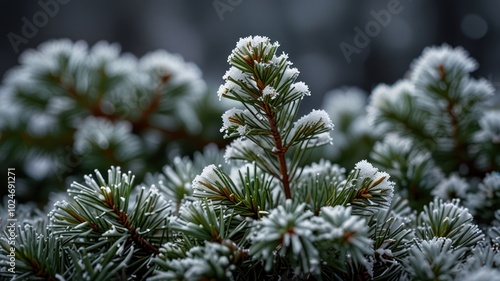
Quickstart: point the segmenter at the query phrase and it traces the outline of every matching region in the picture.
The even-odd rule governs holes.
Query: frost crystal
[[[469,186],[465,180],[454,174],[449,178],[442,181],[432,190],[431,194],[438,197],[443,199],[462,198],[466,198],[466,193],[469,188]]]
[[[500,143],[500,111],[490,111],[485,113],[483,117],[479,120],[479,124],[481,128],[479,132],[475,134],[474,139],[479,142],[491,142],[492,144],[499,145]]]
[[[262,36],[247,36],[249,37],[242,38],[238,41],[236,46],[237,48],[235,51],[243,53],[249,52],[253,52],[254,47],[255,48],[264,47],[264,48],[269,46],[278,47],[279,43],[275,42],[275,43],[271,45],[270,40],[268,37]]]
[[[132,127],[130,123],[126,121],[111,122],[107,119],[89,116],[80,125],[75,134],[75,150],[80,154],[88,153],[97,147],[103,150],[109,149],[112,146],[116,146],[116,157],[123,159],[129,159],[135,157],[141,150],[141,144],[140,139],[132,133]]]
[[[285,81],[287,81],[291,79],[294,79],[299,75],[300,71],[296,68],[291,68],[287,67],[283,74],[282,80]],[[298,88],[297,90],[299,90]],[[300,89],[300,86],[299,87]]]
[[[305,206],[304,203],[294,208],[291,200],[287,200],[284,206],[279,206],[275,209],[271,210],[269,215],[261,220],[255,222],[254,229],[254,233],[252,237],[253,244],[250,250],[252,252],[258,249],[254,254],[256,257],[264,259],[266,262],[265,268],[269,271],[275,258],[272,253],[278,245],[282,246],[278,254],[284,256],[289,248],[294,255],[301,257],[300,258],[301,267],[295,269],[301,272],[301,268],[307,272],[313,272],[316,268],[318,257],[318,250],[312,246],[313,232],[312,234],[313,227],[309,220],[314,214],[308,210],[304,210]]]
[[[250,140],[246,138],[240,137],[232,142],[226,149],[224,156],[225,161],[228,162],[232,159],[246,159],[245,155],[250,152],[256,155],[260,155],[264,154],[264,150],[260,147]]]
[[[242,88],[233,82],[228,80],[228,81],[225,82],[225,84],[219,86],[219,88],[217,92],[219,99],[220,101],[221,99],[221,98],[227,94],[232,91],[238,91]]]
[[[195,88],[196,92],[200,92],[204,86],[201,80],[201,70],[194,64],[185,62],[183,58],[179,55],[169,53],[163,50],[159,50],[147,54],[139,60],[139,69],[153,73],[156,75],[169,77],[169,82],[177,84],[184,83],[191,85],[194,81],[198,87]]]
[[[241,126],[241,124],[235,123],[234,120],[236,120],[240,119],[236,116],[239,114],[240,115],[244,114],[243,111],[244,110],[234,108],[227,110],[222,116],[223,125],[219,132],[224,132],[230,128],[232,127],[236,127]],[[233,119],[233,121],[230,120]]]
[[[113,61],[118,59],[120,55],[121,49],[119,44],[108,44],[110,43],[103,41],[99,41],[101,42],[98,42],[91,48],[90,53],[90,59],[92,63],[93,64],[98,65],[102,63],[109,62]]]
[[[472,72],[477,69],[477,62],[473,59],[469,57],[467,52],[462,48],[458,47],[454,49],[447,45],[442,45],[444,46],[426,48],[423,52],[422,56],[414,62],[411,67],[412,73],[411,79],[416,82],[423,85],[434,84],[444,78],[447,81],[449,81],[458,75],[463,75]]]
[[[350,88],[345,88],[333,90],[325,94],[324,107],[331,116],[332,120],[335,124],[340,123],[341,119],[345,116],[354,117],[360,114],[365,111],[365,107],[367,102],[367,94],[362,90],[358,88],[354,87],[348,87]]]
[[[307,85],[303,82],[297,82],[292,85],[292,86],[295,90],[303,94],[301,95],[303,96],[310,96],[310,91]]]
[[[233,66],[224,74],[223,79],[226,80],[232,79],[237,81],[241,81],[245,80],[246,77],[247,79],[247,75],[245,74],[239,69]]]
[[[278,93],[273,87],[268,85],[262,91],[262,96],[264,97],[268,96],[272,99],[274,99],[278,94]]]
[[[70,60],[68,63],[71,69],[72,69],[85,60],[86,55],[88,52],[88,47],[85,42],[81,41],[74,43],[66,39],[61,40],[51,41],[41,44],[37,50],[28,50],[22,53],[19,58],[20,63],[24,65],[29,65],[37,71],[44,70],[53,71],[58,68],[58,64],[61,60],[62,57]]]
[[[296,128],[305,127],[310,127],[315,126],[319,124],[325,128],[325,129],[332,130],[334,126],[327,112],[323,110],[313,110],[313,111],[306,115],[300,118],[295,124]]]
[[[461,280],[466,281],[500,281],[500,277],[499,270],[497,269],[485,267],[480,267],[473,269],[474,270],[461,278]]]
[[[217,181],[218,177],[215,171],[218,168],[214,165],[212,164],[205,167],[200,175],[197,175],[193,181],[192,186],[192,187],[194,191],[200,191],[205,189],[204,183],[205,184],[209,184],[214,182]]]
[[[386,111],[392,112],[393,111],[403,111],[407,109],[403,108],[404,103],[402,100],[405,96],[413,94],[415,90],[414,85],[410,82],[406,80],[400,80],[391,86],[384,84],[379,84],[372,92],[370,98],[370,102],[367,108],[368,123],[372,126],[381,129],[392,129],[387,127],[391,124],[385,124],[388,122],[380,122],[379,118],[384,115]]]
[[[377,174],[378,170],[377,168],[376,168],[370,163],[366,160],[362,160],[355,165],[355,168],[360,170],[359,178],[371,178]]]

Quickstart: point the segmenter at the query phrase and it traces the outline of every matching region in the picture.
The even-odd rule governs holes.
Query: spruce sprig
[[[254,161],[263,169],[275,177],[281,182],[283,191],[287,199],[292,198],[291,184],[301,172],[296,168],[303,155],[302,151],[309,147],[318,146],[329,142],[331,137],[323,135],[334,127],[325,111],[314,111],[296,121],[295,120],[301,100],[310,94],[308,87],[302,82],[295,82],[299,72],[296,68],[291,68],[292,63],[288,59],[287,54],[275,55],[279,43],[271,43],[268,37],[255,36],[240,39],[228,60],[231,67],[224,76],[225,84],[221,85],[218,92],[220,98],[224,97],[240,102],[245,109],[231,109],[224,114],[222,131],[226,133],[227,137],[242,137],[249,140],[263,150],[262,156],[251,152],[241,153],[236,159],[243,157],[247,160]],[[295,156],[290,163],[286,156],[290,149],[296,149]],[[273,157],[275,161],[269,162]]]

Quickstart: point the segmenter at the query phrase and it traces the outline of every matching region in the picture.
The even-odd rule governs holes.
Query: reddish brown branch
[[[99,227],[93,223],[89,221],[86,220],[72,210],[67,210],[65,211],[80,223],[82,223],[87,222],[90,228],[92,228],[95,232],[99,232]]]
[[[275,146],[276,149],[274,153],[278,159],[279,165],[279,169],[281,174],[281,178],[279,179],[282,183],[284,192],[287,199],[291,198],[290,184],[290,180],[287,167],[286,161],[285,154],[287,150],[284,146],[279,132],[275,114],[269,107],[268,105],[264,104],[263,107],[270,125],[272,137],[273,137]]]
[[[451,137],[453,140],[453,151],[457,165],[454,169],[459,169],[461,165],[465,165],[468,171],[468,175],[484,176],[485,172],[478,170],[474,164],[474,160],[467,156],[468,147],[467,143],[461,140],[459,118],[454,112],[456,106],[456,102],[452,100],[448,95],[446,97],[448,104],[446,108],[446,112],[450,119],[451,125]],[[441,80],[447,84],[446,80],[447,74],[443,65],[439,65],[438,70]]]
[[[35,276],[44,278],[44,279],[49,281],[53,281],[57,280],[55,277],[50,275],[45,269],[41,268],[37,260],[35,259],[28,259],[28,262],[32,268]]]
[[[121,211],[118,207],[113,201],[113,197],[109,196],[104,202],[107,207],[112,208],[113,212],[117,215],[118,219],[118,223],[128,230],[131,236],[129,239],[136,243],[137,245],[150,254],[156,255],[159,254],[159,249],[153,245],[138,233],[134,225],[130,221],[127,213]]]

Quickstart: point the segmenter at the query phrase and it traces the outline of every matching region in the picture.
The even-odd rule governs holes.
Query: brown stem
[[[281,174],[281,178],[279,179],[282,183],[286,199],[291,199],[290,182],[285,156],[287,149],[283,144],[278,128],[276,117],[271,107],[267,104],[263,102],[260,102],[260,106],[264,111],[270,125],[272,137],[273,137],[276,150],[272,152],[276,155],[279,163],[279,169]],[[262,92],[265,87],[264,83],[256,76],[254,76],[254,79],[262,97]],[[250,64],[253,65],[253,61],[246,61]]]
[[[450,118],[452,131],[451,134],[454,144],[454,150],[455,158],[457,162],[455,169],[459,169],[460,165],[464,165],[467,167],[469,176],[479,176],[484,177],[485,171],[479,171],[474,164],[474,159],[469,158],[467,154],[468,149],[468,145],[460,139],[460,127],[458,117],[454,112],[456,104],[450,97],[447,97],[448,106],[447,104],[446,112]],[[442,81],[446,82],[446,73],[444,68],[441,64],[438,68]],[[449,87],[447,84],[447,91]]]
[[[170,74],[165,74],[162,78],[157,88],[155,89],[154,94],[147,108],[143,110],[141,116],[138,121],[132,122],[133,126],[133,130],[136,132],[142,131],[150,126],[149,121],[150,115],[154,113],[159,107],[162,96],[162,92],[164,89],[170,78]]]
[[[109,196],[104,202],[108,207],[112,208],[113,212],[117,215],[118,219],[117,219],[120,224],[128,230],[131,236],[129,239],[133,241],[144,250],[150,254],[156,255],[159,254],[159,249],[153,245],[147,240],[138,233],[134,225],[130,221],[127,213],[120,210],[117,205],[113,201],[113,197]]]
[[[278,127],[275,115],[267,104],[264,104],[263,107],[270,125],[271,131],[276,149],[274,153],[277,157],[279,164],[279,168],[281,175],[280,181],[282,182],[283,188],[285,195],[286,199],[291,199],[290,182],[286,161],[285,154],[287,150],[283,145],[281,137],[278,130]]]
[[[49,272],[48,272],[43,268],[41,268],[41,267],[36,259],[28,259],[28,262],[32,268],[35,276],[45,278],[43,279],[51,281],[54,280],[54,281],[57,279],[53,276],[51,276]]]
[[[99,227],[95,224],[91,222],[86,220],[83,218],[78,214],[72,210],[66,210],[66,212],[79,222],[82,223],[87,222],[90,228],[91,228],[96,232],[98,233],[99,231]]]
[[[232,263],[234,264],[242,262],[246,260],[250,257],[248,249],[238,246],[236,243],[229,239],[221,240],[221,244],[226,246],[230,248],[232,252]]]
[[[465,149],[465,145],[461,140],[460,142],[459,135],[460,131],[459,124],[457,116],[453,113],[453,110],[455,106],[454,102],[450,100],[448,100],[448,105],[446,110],[451,120],[451,125],[452,129],[451,136],[453,139],[454,143],[454,147],[456,158],[460,164],[465,163],[466,161],[461,153],[466,150]]]
[[[153,245],[147,240],[142,237],[136,230],[136,229],[132,224],[129,219],[127,214],[125,212],[121,212],[118,208],[117,206],[113,206],[113,210],[118,216],[118,222],[128,229],[130,234],[131,234],[131,240],[132,240],[138,245],[149,253],[155,255],[159,254],[159,249]]]

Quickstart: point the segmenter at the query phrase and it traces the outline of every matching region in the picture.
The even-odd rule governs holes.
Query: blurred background
[[[404,77],[412,61],[420,55],[425,47],[446,43],[452,46],[463,46],[479,64],[479,69],[474,76],[488,78],[496,88],[500,85],[500,51],[500,2],[492,0],[460,1],[387,0],[367,1],[355,0],[277,1],[223,0],[217,1],[161,0],[130,1],[64,0],[17,1],[0,2],[0,35],[0,73],[4,74],[18,63],[19,54],[50,39],[68,38],[74,41],[83,40],[91,46],[102,40],[120,44],[122,51],[140,57],[149,52],[160,49],[179,54],[187,61],[195,63],[201,70],[208,89],[215,95],[218,87],[222,82],[222,76],[228,68],[227,57],[240,37],[255,35],[267,36],[281,44],[279,52],[289,53],[290,59],[301,72],[299,79],[309,86],[312,96],[304,100],[302,111],[307,112],[321,104],[324,96],[330,90],[346,86],[357,86],[368,93],[379,83],[391,84]],[[23,37],[25,21],[44,21],[43,17],[37,18],[48,2],[57,3],[58,7],[36,31]],[[358,30],[367,31],[372,33],[367,42],[359,42]],[[352,54],[342,50],[341,45],[352,47]],[[385,22],[377,25],[377,16]],[[390,18],[383,18],[391,9]]]
[[[500,2],[492,0],[462,1],[445,0],[439,1],[408,0],[392,1],[400,3],[401,12],[393,16],[387,26],[382,28],[377,36],[371,37],[368,45],[352,55],[349,64],[339,46],[343,41],[354,46],[355,27],[362,29],[373,19],[371,11],[386,10],[390,0],[365,1],[357,0],[318,0],[313,3],[302,1],[260,1],[238,0],[203,1],[175,0],[163,1],[157,0],[133,1],[63,0],[58,12],[25,44],[19,44],[19,52],[31,48],[35,48],[44,41],[57,38],[68,38],[72,40],[85,40],[90,46],[101,40],[120,43],[123,51],[140,56],[157,48],[180,54],[188,61],[192,61],[200,67],[209,86],[216,89],[222,81],[221,77],[228,67],[226,60],[238,39],[250,35],[264,35],[281,44],[280,50],[289,54],[291,60],[301,72],[300,78],[310,87],[314,98],[320,98],[327,90],[352,84],[369,92],[378,83],[392,83],[403,77],[413,59],[417,57],[426,46],[446,44],[463,46],[481,65],[476,75],[500,81],[498,64],[500,57],[500,16]],[[3,1],[0,5],[1,33],[0,48],[0,74],[17,64],[18,55],[7,37],[9,31],[22,36],[23,16],[32,21],[34,13],[42,10],[37,1],[18,0],[14,1]]]

